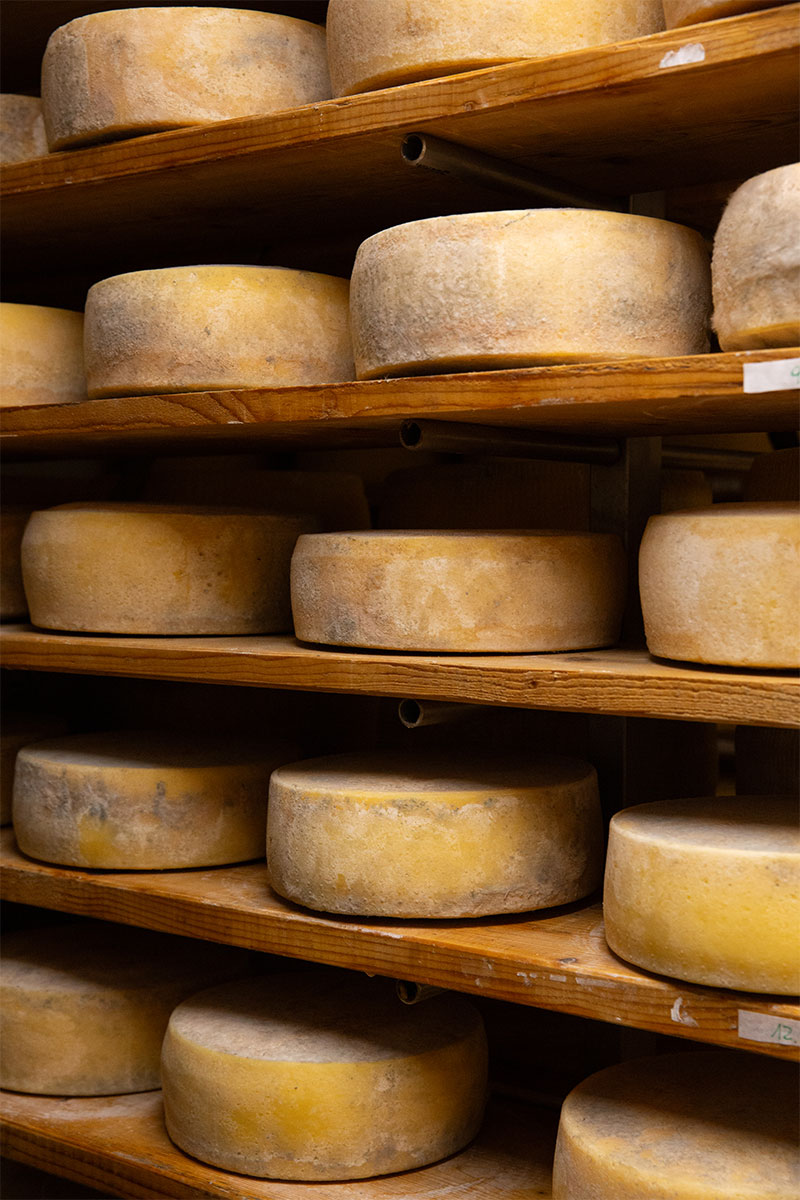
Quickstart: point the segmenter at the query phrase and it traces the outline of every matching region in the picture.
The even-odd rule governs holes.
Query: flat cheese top
[[[98,769],[125,768],[156,771],[174,769],[222,767],[239,764],[275,761],[275,745],[265,740],[247,740],[205,734],[198,736],[126,730],[122,732],[105,732],[67,736],[40,741],[23,751],[26,758],[40,764],[56,767],[67,765]]]
[[[441,232],[462,231],[467,234],[500,232],[512,223],[525,221],[531,225],[531,236],[535,238],[538,225],[551,231],[563,224],[565,235],[572,237],[576,229],[607,230],[610,236],[637,228],[687,230],[686,226],[659,218],[635,214],[575,208],[539,208],[455,214],[421,219],[396,225],[380,231],[365,240],[363,246],[389,238],[401,230],[430,230],[434,238]]]
[[[76,18],[59,28],[64,29],[81,29],[85,25],[91,30],[92,23],[100,27],[110,19],[116,20],[130,18],[132,23],[140,22],[153,13],[156,17],[167,15],[178,21],[183,19],[186,23],[202,18],[210,17],[216,19],[231,17],[231,20],[241,17],[252,18],[264,17],[281,23],[311,26],[320,29],[319,25],[302,19],[279,14],[265,13],[250,9],[224,8],[209,6],[184,6],[169,8],[153,6],[123,10],[116,9],[89,14]]]
[[[617,813],[612,819],[613,829],[629,838],[679,848],[693,847],[747,854],[800,852],[800,810],[797,799],[791,796],[723,796],[708,798],[658,801],[629,808]]]
[[[316,970],[268,975],[209,989],[180,1004],[171,1017],[171,1030],[179,1036],[218,1053],[267,1061],[323,1063],[384,1061],[438,1050],[479,1030],[482,1019],[468,1000],[450,993],[411,1007],[400,1003],[391,980],[368,979],[343,971]]]
[[[38,511],[46,513],[79,512],[138,516],[158,515],[213,518],[234,516],[253,517],[287,525],[294,523],[308,525],[308,516],[303,514],[271,513],[261,509],[241,506],[219,506],[185,505],[154,502],[100,501],[88,501],[84,502],[71,502]]]
[[[324,538],[332,545],[338,542],[352,542],[356,544],[404,542],[408,540],[420,542],[426,540],[445,546],[451,545],[460,547],[460,543],[469,542],[480,545],[490,545],[497,542],[505,543],[511,548],[514,544],[529,545],[533,539],[543,539],[547,544],[561,541],[578,544],[610,540],[613,536],[608,534],[547,529],[475,530],[432,530],[414,529],[406,530],[381,530],[345,531],[311,535],[319,546]]]
[[[123,273],[100,280],[92,288],[103,288],[118,281],[140,281],[145,284],[174,281],[190,283],[195,288],[203,283],[214,284],[235,281],[236,277],[244,275],[249,283],[256,283],[262,280],[267,280],[273,275],[292,275],[298,278],[332,280],[343,283],[348,282],[343,277],[317,272],[279,266],[229,263],[225,264],[213,263],[188,265],[177,267],[155,268]]]
[[[24,315],[25,313],[38,314],[56,314],[60,316],[65,314],[74,317],[83,317],[83,313],[78,311],[46,306],[8,302],[0,302],[0,317],[4,314],[8,316],[19,315]]]
[[[800,523],[800,511],[795,503],[779,501],[721,503],[705,507],[676,511],[653,518],[654,521],[676,520],[680,518],[690,518],[700,520],[712,519],[721,522],[740,522],[772,520],[783,523]]]

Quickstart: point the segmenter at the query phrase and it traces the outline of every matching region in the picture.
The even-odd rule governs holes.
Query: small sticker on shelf
[[[745,363],[743,367],[743,392],[748,393],[759,393],[800,389],[800,357],[756,363]]]
[[[763,1013],[758,1013],[745,1010],[738,1010],[738,1035],[740,1039],[789,1047],[800,1047],[800,1021]]]
[[[687,64],[703,62],[705,58],[705,49],[701,43],[688,43],[676,50],[667,52],[660,61],[659,65],[660,69],[670,68]]]

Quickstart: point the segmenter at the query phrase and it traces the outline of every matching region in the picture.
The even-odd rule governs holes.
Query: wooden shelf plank
[[[622,649],[523,655],[426,655],[306,647],[287,635],[252,637],[138,637],[36,632],[25,626],[9,625],[0,630],[0,651],[5,668],[335,692],[633,716],[790,727],[800,723],[800,680],[791,672],[751,671],[673,664],[651,658],[644,650]]]
[[[4,1153],[10,1158],[122,1198],[219,1197],[225,1200],[431,1200],[436,1197],[468,1195],[476,1200],[515,1200],[520,1196],[549,1198],[557,1114],[497,1097],[491,1098],[483,1127],[476,1140],[465,1151],[433,1166],[377,1179],[348,1183],[290,1183],[253,1179],[208,1167],[182,1153],[169,1139],[164,1126],[160,1091],[133,1095],[88,1099],[63,1099],[0,1093],[0,1120],[4,1136]]]
[[[18,852],[11,829],[1,831],[2,895],[7,900],[85,915],[448,988],[721,1045],[736,1046],[781,1057],[797,1058],[799,1046],[739,1039],[739,1011],[766,1014],[776,1023],[800,1020],[800,1007],[784,998],[700,987],[648,974],[626,964],[611,953],[604,939],[601,904],[589,902],[548,910],[540,914],[458,921],[411,922],[399,920],[376,922],[319,916],[281,899],[270,887],[266,864],[174,872],[122,873],[67,870],[34,862]]]
[[[396,443],[402,420],[427,418],[528,429],[541,432],[625,436],[728,431],[793,430],[797,424],[798,390],[751,394],[743,392],[744,364],[800,358],[800,348],[785,349],[433,376],[313,386],[203,392],[87,401],[77,404],[11,409],[2,412],[2,451],[16,455],[113,454],[135,451],[252,447],[266,442],[271,446]]]

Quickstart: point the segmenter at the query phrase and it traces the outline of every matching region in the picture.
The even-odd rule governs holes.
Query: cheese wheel
[[[248,960],[244,952],[155,933],[98,923],[48,928],[7,934],[4,938],[4,966],[0,982],[0,1034],[4,1050],[0,1064],[0,1087],[14,1091],[67,1096],[86,1096],[145,1091],[160,1086],[160,1049],[170,1014],[178,1003],[200,988],[242,973]]]
[[[207,736],[168,735],[128,731],[121,733],[96,733],[40,742],[19,752],[14,787],[14,831],[20,851],[35,859],[72,867],[144,870],[198,867],[232,863],[264,857],[266,808],[270,773],[276,765],[293,757],[291,749]]]
[[[54,150],[281,110],[326,99],[331,95],[324,29],[306,21],[257,11],[200,7],[162,7],[104,11],[80,17],[57,29],[48,40],[42,64],[42,99],[49,147]]]
[[[357,251],[351,283],[351,316],[357,378],[585,362],[622,358],[695,354],[709,349],[706,330],[710,306],[710,272],[707,252],[699,234],[680,225],[643,216],[574,209],[540,209],[454,215],[416,221],[379,232],[366,240]]]
[[[625,592],[625,559],[620,541],[613,535],[548,531],[473,532],[404,530],[305,535],[298,540],[291,567],[291,595],[296,637],[307,642],[396,650],[472,652],[522,652],[566,650],[611,645],[618,639]]]
[[[41,100],[37,97],[4,93],[0,97],[0,163],[11,163],[36,158],[48,154]]]
[[[56,716],[38,715],[17,715],[6,711],[0,730],[0,825],[10,824],[12,817],[13,787],[17,755],[22,748],[32,743],[57,736],[66,732],[67,722]]]
[[[640,592],[648,649],[655,655],[686,661],[746,667],[794,667],[800,665],[800,631],[797,618],[797,599],[800,594],[800,513],[795,505],[767,502],[750,504],[734,503],[650,517],[641,545],[639,565]]]
[[[760,349],[766,347],[797,346],[800,342],[800,240],[797,235],[800,227],[800,163],[792,163],[757,176],[747,181],[733,193],[724,212],[715,236],[712,260],[713,322],[722,350]]]
[[[27,614],[27,603],[22,582],[20,551],[23,534],[31,511],[4,507],[0,519],[0,620],[22,619]]]
[[[800,951],[796,942],[800,921],[800,831],[796,799],[775,796],[725,797],[655,802],[624,810],[612,817],[605,876],[604,915],[607,943],[618,956],[650,971],[690,982],[763,993],[797,994],[800,990]]]
[[[793,2],[793,0],[663,0],[665,22],[667,29],[734,16],[745,13],[751,13]]]
[[[717,1200],[796,1200],[800,1186],[796,1141],[798,1113],[796,1075],[791,1065],[759,1056],[719,1051],[702,1051],[695,1053],[670,1054],[624,1062],[590,1076],[569,1094],[562,1107],[554,1167],[552,1200]]]
[[[164,1042],[162,1065],[166,1127],[171,1139],[188,1154],[215,1166],[253,1176],[313,1181],[372,1177],[422,1166],[460,1150],[476,1133],[482,1116],[486,1082],[486,1047],[481,1016],[467,999],[447,993],[410,1008],[399,1003],[389,980],[366,980],[344,972],[285,973],[211,989],[181,1004],[172,1015]]]
[[[312,523],[305,518],[240,509],[211,508],[118,502],[63,505],[31,514],[22,543],[22,571],[32,624],[51,629],[134,634],[239,634],[281,632],[291,628],[288,581],[290,557],[298,535]]]
[[[734,735],[736,792],[741,795],[765,794],[788,794],[797,795],[800,791],[800,730],[793,728],[784,728],[737,726]]]
[[[796,504],[800,503],[800,447],[789,447],[781,450],[757,455],[744,481],[744,500],[792,501]]]
[[[89,394],[91,398],[220,389],[266,387],[339,382],[354,378],[348,314],[348,281],[327,275],[271,267],[212,265],[140,271],[104,279],[90,288],[86,303],[85,355]]]
[[[83,314],[63,309],[11,303],[0,303],[0,408],[79,402],[87,398],[83,350]]]
[[[273,888],[291,901],[322,911],[369,916],[457,918],[526,911],[572,902],[596,889],[602,874],[603,837],[595,768],[575,759],[544,755],[503,763],[461,754],[413,756],[377,754],[326,757],[279,768],[272,776],[267,828],[267,858]]]
[[[329,0],[327,24],[329,61],[334,94],[338,96],[486,67],[522,58],[539,57],[645,36],[664,28],[660,0],[542,0],[495,0],[490,6],[477,0]]]

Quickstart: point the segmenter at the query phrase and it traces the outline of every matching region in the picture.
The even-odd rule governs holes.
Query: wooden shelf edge
[[[800,1058],[800,1046],[739,1037],[740,1012],[754,1013],[778,1024],[800,1021],[800,1007],[784,998],[707,988],[648,974],[617,959],[605,944],[601,904],[588,902],[536,914],[468,921],[369,922],[316,915],[281,899],[270,889],[266,863],[192,871],[145,873],[90,872],[53,867],[31,861],[18,852],[11,829],[0,836],[3,899],[253,949],[457,990],[723,1046],[732,1046],[784,1058]]]

